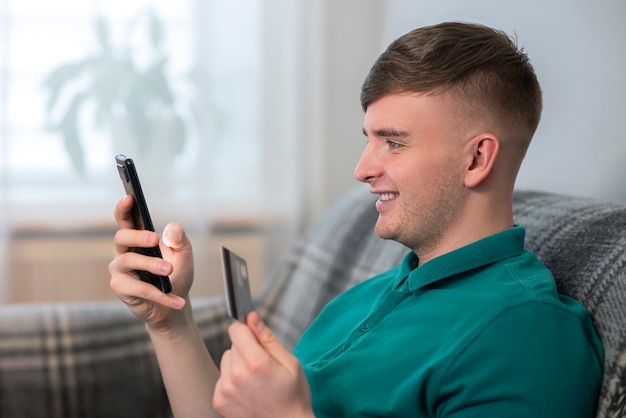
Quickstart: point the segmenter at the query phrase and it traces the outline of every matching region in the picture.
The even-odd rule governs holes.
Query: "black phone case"
[[[146,203],[133,160],[125,155],[120,154],[115,156],[119,175],[127,195],[132,195],[134,199],[133,212],[133,217],[136,229],[155,231]],[[150,272],[137,270],[136,272],[143,281],[150,283],[160,289],[165,293],[169,293],[172,289],[170,279],[166,276],[156,275]],[[152,248],[132,248],[131,250],[135,252],[150,256],[162,258],[161,249],[157,246]]]

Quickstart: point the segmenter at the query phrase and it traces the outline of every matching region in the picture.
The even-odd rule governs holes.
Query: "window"
[[[125,153],[135,158],[151,206],[212,201],[249,203],[263,199],[263,150],[265,138],[261,117],[263,102],[262,76],[268,62],[262,62],[264,33],[262,1],[231,2],[190,0],[178,2],[138,0],[108,1],[62,0],[54,2],[0,0],[0,204],[13,218],[48,219],[55,217],[110,217],[112,205],[122,194],[113,160],[115,153]],[[53,89],[45,82],[55,70],[68,63],[84,62],[89,57],[96,57],[61,87],[57,102],[51,110],[46,108]],[[173,101],[165,103],[153,94],[158,88],[142,89],[142,83],[159,72],[155,68],[160,68],[173,94]],[[141,74],[129,81],[129,67],[115,78],[115,70],[123,58]],[[147,144],[133,141],[133,134],[143,122]],[[74,100],[79,104],[74,133],[70,108]],[[95,77],[108,80],[96,92],[89,88]],[[154,28],[162,28],[163,39],[154,43]],[[132,88],[140,92],[134,106],[129,104]],[[109,39],[111,54],[103,53],[103,38]],[[184,122],[185,136],[179,133],[176,117]],[[55,128],[65,119],[65,133]],[[152,67],[151,77],[143,74]],[[163,66],[154,65],[163,58]]]
[[[286,245],[295,223],[297,202],[296,120],[294,61],[289,50],[297,38],[284,33],[293,30],[290,1],[236,0],[183,0],[179,2],[148,0],[62,0],[51,2],[38,0],[0,1],[0,220],[0,271],[7,279],[0,280],[1,301],[70,300],[109,298],[106,267],[114,228],[111,211],[124,192],[114,164],[114,154],[124,153],[135,159],[156,229],[162,228],[168,220],[183,222],[196,251],[196,294],[214,294],[220,268],[216,245],[228,242],[245,254],[257,280],[263,280]],[[49,108],[53,92],[60,93]]]

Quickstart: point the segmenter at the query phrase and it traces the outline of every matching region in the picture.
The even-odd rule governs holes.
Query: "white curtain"
[[[86,152],[86,175],[82,179],[71,162],[61,136],[46,125],[46,92],[42,81],[53,67],[90,55],[97,47],[93,17],[100,14],[108,18],[116,44],[145,43],[140,26],[128,36],[128,24],[141,10],[155,10],[163,23],[167,72],[176,95],[176,106],[188,123],[188,135],[182,152],[174,153],[164,146],[152,146],[160,158],[152,160],[138,153],[135,157],[156,225],[176,219],[201,235],[220,215],[272,219],[279,217],[290,226],[285,243],[319,216],[342,193],[357,184],[352,174],[364,145],[359,97],[361,83],[375,59],[391,40],[412,28],[445,20],[477,21],[515,33],[532,59],[544,89],[546,111],[518,181],[520,187],[558,191],[626,201],[624,160],[626,151],[620,136],[624,130],[626,107],[626,55],[624,51],[626,3],[607,0],[591,3],[583,1],[529,2],[512,5],[494,1],[432,3],[424,1],[300,0],[189,0],[185,3],[152,0],[47,2],[42,0],[0,1],[0,241],[17,226],[33,225],[72,230],[84,224],[111,223],[111,209],[123,193],[112,160],[116,152],[134,153],[120,128],[96,129],[94,112],[80,120]],[[145,54],[140,48],[131,55],[141,64]]]

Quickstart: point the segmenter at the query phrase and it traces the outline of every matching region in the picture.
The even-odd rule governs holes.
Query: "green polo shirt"
[[[558,295],[552,275],[533,253],[524,251],[525,229],[516,226],[434,259],[418,267],[418,260],[414,253],[408,254],[399,266],[349,289],[327,305],[300,340],[294,352],[301,362],[311,388],[314,411],[318,417],[537,417],[592,418],[602,377],[603,349],[586,310],[573,299]]]

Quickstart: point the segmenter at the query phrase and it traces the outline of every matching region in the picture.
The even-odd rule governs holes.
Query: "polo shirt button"
[[[361,327],[361,331],[364,332],[364,333],[369,331],[370,329],[370,325],[368,324],[363,324]]]

